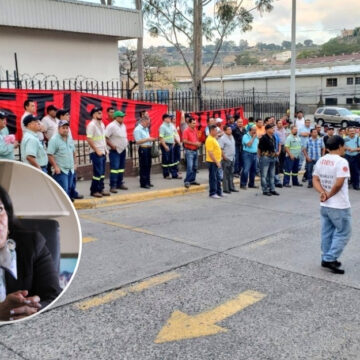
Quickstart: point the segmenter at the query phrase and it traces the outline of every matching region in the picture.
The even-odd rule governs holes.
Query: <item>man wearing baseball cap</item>
[[[41,128],[41,123],[38,117],[31,114],[26,116],[23,120],[23,124],[26,130],[24,133],[21,143],[21,160],[26,163],[31,165],[47,173],[47,169],[48,159],[46,152],[42,144],[39,139],[38,134]]]
[[[58,124],[58,132],[49,140],[47,152],[49,161],[52,166],[54,170],[54,178],[64,190],[68,195],[71,199],[71,195],[70,193],[73,180],[74,173],[75,153],[75,146],[73,141],[69,134],[69,122],[65,120],[60,120]]]
[[[91,110],[92,121],[87,125],[86,131],[87,135],[87,140],[90,147],[90,158],[93,165],[93,173],[92,182],[91,186],[90,191],[91,196],[98,198],[105,196],[109,196],[111,194],[104,190],[105,169],[106,163],[106,155],[108,151],[107,149],[105,137],[105,126],[102,121],[102,107],[96,107]]]
[[[117,193],[117,189],[128,190],[123,181],[123,177],[125,169],[126,149],[128,143],[126,125],[125,127],[124,120],[125,114],[121,111],[115,111],[113,115],[113,121],[107,125],[105,133],[106,139],[107,144],[110,149],[109,153],[110,167],[110,193]]]

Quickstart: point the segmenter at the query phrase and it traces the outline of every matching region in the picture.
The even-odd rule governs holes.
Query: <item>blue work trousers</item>
[[[116,188],[123,184],[123,179],[125,168],[126,150],[124,150],[120,153],[119,153],[115,150],[110,150],[109,156],[110,164],[110,188]]]
[[[101,193],[104,189],[105,170],[106,162],[106,156],[104,155],[99,156],[94,152],[93,151],[90,155],[90,159],[92,163],[93,167],[93,174],[91,186],[90,191],[91,195],[95,193]]]
[[[292,178],[292,184],[294,185],[299,185],[298,178],[299,162],[299,158],[294,158],[294,160],[292,160],[288,155],[285,159],[284,164],[284,170],[283,185],[286,185],[290,183],[290,175]]]
[[[349,155],[345,155],[345,156],[348,161],[350,170],[351,182],[354,189],[358,189],[359,187],[359,177],[360,173],[359,168],[359,156],[357,155],[353,156]]]
[[[151,147],[144,148],[140,146],[138,151],[139,157],[139,166],[140,182],[140,186],[143,186],[150,185],[150,176],[152,159],[151,156]]]
[[[161,145],[162,157],[162,164],[163,174],[164,178],[165,178],[171,175],[172,178],[177,178],[178,175],[177,164],[175,160],[174,144],[166,143],[166,144],[169,149],[167,152],[163,145]]]

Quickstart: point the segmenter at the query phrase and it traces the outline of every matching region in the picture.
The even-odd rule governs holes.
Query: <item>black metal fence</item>
[[[80,78],[59,81],[55,78],[41,74],[42,76],[19,80],[16,76],[16,72],[11,76],[7,71],[4,77],[0,77],[0,88],[11,89],[50,90],[70,90],[88,93],[96,95],[100,95],[144,101],[167,105],[170,113],[182,110],[189,112],[193,111],[196,103],[200,104],[200,110],[211,110],[243,106],[245,117],[263,118],[272,115],[278,118],[284,115],[289,107],[289,101],[282,100],[286,97],[273,94],[258,92],[254,89],[250,91],[243,91],[228,93],[218,93],[220,92],[205,93],[200,96],[189,90],[180,90],[152,89],[146,90],[142,96],[137,92],[130,92],[125,86],[125,82],[116,81],[104,82]],[[86,142],[78,140],[77,145],[78,161],[79,165],[89,164],[89,148]],[[137,164],[137,153],[135,143],[130,143],[127,153],[129,158],[133,159],[135,167]],[[160,158],[154,161],[160,163]]]

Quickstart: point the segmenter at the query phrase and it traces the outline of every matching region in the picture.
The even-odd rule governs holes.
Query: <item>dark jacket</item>
[[[232,134],[235,140],[235,144],[237,148],[241,151],[242,149],[242,139],[246,132],[243,128],[241,131],[237,125],[232,132]]]
[[[15,292],[19,290],[28,290],[30,296],[39,295],[42,307],[46,306],[58,297],[61,291],[59,284],[59,276],[56,270],[50,253],[46,246],[46,242],[43,236],[38,232],[23,230],[18,230],[13,233],[11,237],[16,243],[17,265],[17,280],[9,273],[5,271],[6,287],[7,294]]]
[[[274,136],[270,137],[270,136],[266,134],[260,138],[258,148],[259,149],[262,156],[268,156],[272,157],[276,156],[276,152],[275,145],[276,141]]]

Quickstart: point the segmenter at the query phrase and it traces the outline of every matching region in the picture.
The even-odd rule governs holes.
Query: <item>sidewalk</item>
[[[151,176],[151,181],[155,186],[150,190],[140,188],[139,177],[125,177],[124,182],[129,189],[127,190],[121,190],[116,194],[98,199],[90,196],[90,189],[91,181],[77,181],[77,190],[80,194],[84,195],[84,199],[80,200],[75,200],[74,205],[77,210],[96,208],[112,205],[151,200],[158,198],[182,195],[192,193],[205,192],[208,188],[208,169],[200,169],[196,177],[196,181],[200,183],[200,186],[191,186],[188,190],[184,186],[184,182],[185,172],[182,172],[183,180],[174,179],[168,180],[164,179],[162,174],[155,174]],[[105,189],[109,191],[109,179],[105,178]],[[234,177],[234,182],[237,186],[239,183],[239,179]],[[257,177],[256,181],[260,180]]]

